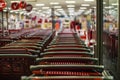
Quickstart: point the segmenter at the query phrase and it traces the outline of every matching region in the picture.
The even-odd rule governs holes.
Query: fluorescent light
[[[63,9],[62,9],[58,9],[56,10],[63,11]]]
[[[81,6],[90,6],[90,4],[81,4]]]
[[[75,10],[70,10],[68,11],[73,13],[74,11]]]
[[[67,7],[75,7],[75,5],[67,5]]]
[[[85,7],[80,7],[80,9],[88,9]]]
[[[91,13],[91,10],[86,11],[84,14],[86,14],[86,15]]]
[[[26,0],[24,1],[31,2],[36,2],[36,0]]]
[[[113,7],[114,6],[118,5],[118,3],[112,3]]]
[[[44,6],[46,4],[36,4],[36,6]]]
[[[54,5],[58,5],[60,3],[56,2],[52,2],[49,4]]]
[[[40,13],[42,10],[39,10]]]
[[[68,10],[74,10],[74,8],[68,8]]]
[[[25,12],[20,12],[20,14],[23,14]]]
[[[16,2],[21,2],[19,1],[11,1],[11,3]]]
[[[77,3],[74,1],[67,1],[65,2],[70,4],[71,3]]]
[[[15,11],[13,11],[13,10],[9,12],[11,13]]]
[[[14,12],[17,14],[19,12]]]
[[[113,8],[113,6],[107,6],[104,8],[109,9]]]
[[[74,9],[67,9],[70,11],[74,11]]]
[[[95,9],[96,9],[96,7],[92,7]]]
[[[8,9],[10,10],[12,8],[9,7]]]
[[[79,12],[82,12],[86,10],[84,10],[79,10]]]
[[[61,8],[61,6],[54,6],[54,8]]]
[[[93,0],[83,0],[86,1],[95,1]]]
[[[42,7],[42,9],[49,9],[49,7]]]
[[[7,10],[2,10],[5,12],[7,12]]]
[[[38,8],[33,8],[33,10],[36,10]]]
[[[106,2],[103,2],[103,4],[106,4]]]

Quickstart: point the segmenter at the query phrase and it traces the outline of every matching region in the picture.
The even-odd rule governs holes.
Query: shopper
[[[60,28],[60,23],[61,22],[57,21],[56,20],[55,25],[56,37],[58,35]]]

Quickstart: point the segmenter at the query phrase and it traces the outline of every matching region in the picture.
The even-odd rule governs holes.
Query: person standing
[[[60,24],[58,20],[57,22],[56,20],[55,25],[56,37],[58,35],[60,28]]]
[[[72,20],[70,24],[70,28],[73,32],[77,32],[76,31],[75,27],[76,23],[73,19],[73,22]]]

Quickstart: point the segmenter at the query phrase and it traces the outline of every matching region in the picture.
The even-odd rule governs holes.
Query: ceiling
[[[95,8],[96,6],[96,0],[91,1],[79,0],[25,0],[28,4],[32,4],[33,8],[34,6],[33,11],[34,11],[45,14],[50,14],[51,13],[50,10],[52,8],[54,8],[56,13],[57,14],[62,15],[66,15],[64,14],[69,15],[75,15],[77,12],[77,15],[80,14],[87,12],[92,8]],[[8,4],[7,6],[10,7],[11,3],[10,5],[11,1],[22,1],[20,0],[6,0]],[[106,6],[108,2],[112,3],[114,3],[117,1],[115,0],[110,0],[110,1],[108,0],[104,0],[105,3],[106,1]],[[89,6],[82,6],[82,4],[89,4]],[[73,3],[68,2],[68,3],[65,1],[73,1]],[[46,7],[49,7],[49,9],[42,9]],[[50,4],[52,3],[58,3],[56,4]],[[84,7],[87,9],[82,9]],[[55,8],[55,7],[59,7],[60,8]],[[38,5],[40,6],[36,6],[36,4]],[[22,11],[24,11],[23,9]],[[40,5],[41,4],[43,5]]]

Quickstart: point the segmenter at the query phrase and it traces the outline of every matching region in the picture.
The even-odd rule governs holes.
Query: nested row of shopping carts
[[[36,65],[31,65],[30,67],[32,74],[33,75],[27,76],[22,76],[21,79],[24,80],[113,80],[113,78],[109,73],[108,71],[104,70],[104,66],[102,65],[98,65],[98,59],[94,57],[94,53],[93,52],[90,48],[86,47],[86,46],[83,41],[82,41],[78,38],[76,33],[73,33],[69,31],[68,33],[64,33],[64,32],[58,34],[47,47],[44,51],[45,52],[41,53],[39,58],[36,58]]]

